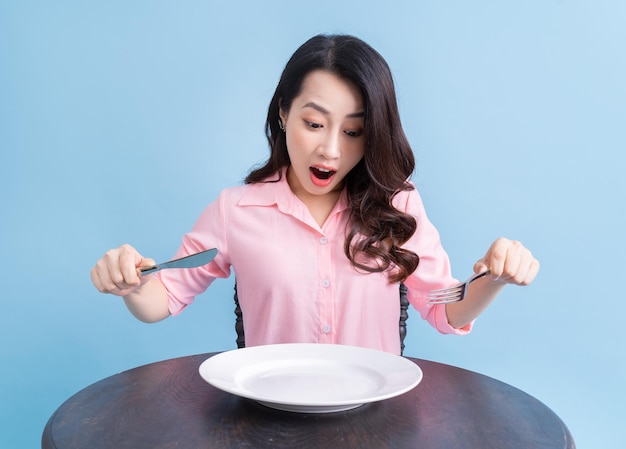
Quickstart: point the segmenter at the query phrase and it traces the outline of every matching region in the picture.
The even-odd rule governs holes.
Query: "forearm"
[[[457,329],[465,326],[475,319],[487,308],[500,292],[506,283],[494,280],[490,276],[486,276],[471,283],[468,288],[465,298],[462,301],[446,304],[446,312],[449,324]]]
[[[152,279],[123,297],[125,303],[129,311],[138,319],[147,323],[152,323],[163,320],[170,315],[168,307],[168,295],[165,288],[158,278],[152,278]]]

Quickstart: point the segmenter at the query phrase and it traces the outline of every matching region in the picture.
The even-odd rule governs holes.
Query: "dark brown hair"
[[[365,152],[363,158],[346,177],[346,186],[350,211],[349,227],[346,231],[345,253],[354,267],[369,272],[381,272],[390,269],[389,279],[391,283],[402,281],[415,270],[419,262],[418,255],[401,247],[414,233],[417,226],[415,218],[396,209],[392,204],[393,197],[402,190],[411,190],[412,186],[407,181],[414,169],[415,163],[412,151],[401,125],[392,75],[384,58],[368,44],[357,38],[346,35],[318,35],[307,41],[292,55],[283,72],[269,107],[265,128],[271,152],[270,157],[264,165],[252,171],[245,179],[246,183],[262,182],[281,177],[282,168],[290,165],[285,136],[279,127],[279,112],[281,108],[288,113],[294,97],[299,96],[304,78],[314,70],[325,70],[353,82],[361,91],[365,107]]]

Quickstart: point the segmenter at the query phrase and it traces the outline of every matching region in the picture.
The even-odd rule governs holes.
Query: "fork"
[[[427,296],[427,302],[431,304],[443,304],[461,301],[464,299],[467,288],[470,283],[490,273],[490,271],[489,270],[470,276],[467,280],[454,286],[442,289],[430,291]]]

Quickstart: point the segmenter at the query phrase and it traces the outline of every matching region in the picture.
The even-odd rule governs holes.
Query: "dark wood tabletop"
[[[424,372],[423,380],[416,388],[398,397],[364,405],[349,411],[324,414],[300,414],[270,409],[255,402],[219,390],[206,383],[199,374],[198,369],[201,363],[214,354],[210,353],[167,360],[135,368],[104,379],[82,390],[64,402],[50,418],[43,432],[42,445],[44,449],[88,449],[111,448],[117,449],[214,448],[287,448],[291,449],[318,448],[433,448],[451,449],[475,448],[486,449],[530,448],[534,449],[575,448],[575,444],[566,426],[556,414],[538,400],[518,389],[492,378],[467,370],[435,362],[411,358]]]

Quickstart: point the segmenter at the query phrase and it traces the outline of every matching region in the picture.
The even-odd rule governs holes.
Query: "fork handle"
[[[486,276],[490,273],[491,273],[491,270],[486,270],[488,271],[484,271],[481,273],[475,274],[471,276],[470,277],[466,282],[469,284],[470,282],[474,282],[476,279],[480,279],[481,277]]]
[[[491,273],[489,269],[485,271],[474,275],[469,278],[468,282],[473,282],[473,281],[478,279]]]

